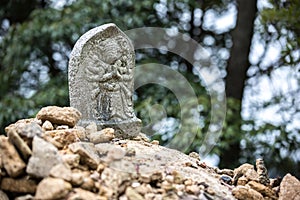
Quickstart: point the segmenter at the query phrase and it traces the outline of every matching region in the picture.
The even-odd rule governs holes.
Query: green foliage
[[[298,49],[299,51],[300,43],[300,22],[299,18],[300,14],[300,2],[297,0],[291,0],[287,1],[271,1],[272,7],[262,11],[261,18],[266,32],[270,32],[268,30],[271,26],[276,30],[271,34],[275,39],[286,38],[287,42],[285,48],[282,52],[282,63],[284,64],[293,65],[298,64],[300,61],[299,55],[298,57],[293,56]]]

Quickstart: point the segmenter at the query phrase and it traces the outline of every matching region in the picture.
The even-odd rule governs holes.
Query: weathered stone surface
[[[107,198],[106,197],[102,197],[89,191],[79,188],[75,188],[67,198],[67,200],[107,200]]]
[[[128,199],[126,192],[127,188],[130,187],[127,192],[128,196],[135,198],[137,193],[145,199],[182,199],[186,198],[199,199],[205,199],[205,197],[213,199],[233,199],[231,192],[226,186],[220,184],[219,177],[217,178],[208,171],[210,167],[202,168],[197,168],[197,160],[181,153],[177,151],[149,143],[146,146],[144,141],[137,141],[117,139],[109,143],[102,143],[95,145],[91,143],[86,144],[96,147],[90,148],[91,152],[95,153],[101,160],[96,170],[92,170],[82,160],[80,165],[78,160],[86,154],[77,152],[77,154],[68,148],[59,151],[58,156],[65,157],[65,156],[72,157],[69,162],[73,160],[76,164],[72,168],[71,181],[67,175],[70,169],[65,170],[63,165],[59,164],[52,167],[48,176],[43,179],[41,183],[46,179],[57,177],[61,177],[53,179],[69,180],[73,187],[71,191],[69,186],[65,190],[61,187],[67,194],[59,199],[75,199],[79,196],[83,198],[82,195],[89,197],[86,192],[89,191],[93,193],[93,199],[101,198],[99,199]],[[40,195],[48,192],[52,194],[52,190],[58,191],[57,184],[43,186],[44,190],[36,193],[35,199],[43,199]],[[123,156],[127,149],[135,149],[135,156]],[[74,192],[75,188],[81,188],[83,192]],[[195,166],[195,168],[189,167],[185,167],[185,163],[190,163],[190,166]],[[45,145],[42,143],[39,150],[43,151]],[[59,198],[56,196],[48,196],[50,199]],[[83,150],[87,147],[83,144]],[[34,137],[33,146],[36,141]],[[158,153],[161,158],[157,158]],[[65,161],[69,159],[62,159]]]
[[[17,128],[17,132],[22,136],[24,136],[28,138],[33,138],[35,136],[40,136],[40,138],[43,134],[43,131],[41,127],[38,123],[39,122],[35,122],[38,120],[36,120],[31,123],[27,124],[20,124]]]
[[[256,159],[256,167],[258,176],[258,180],[261,184],[268,185],[270,184],[270,182],[267,169],[265,166],[264,162],[262,158],[258,158],[260,159]]]
[[[3,180],[1,182],[1,189],[7,191],[17,193],[28,193],[32,194],[35,193],[37,185],[36,182],[28,177],[26,177],[19,179],[7,178],[3,178]]]
[[[19,151],[24,159],[25,160],[27,161],[31,155],[32,153],[31,149],[29,147],[25,141],[23,140],[22,139],[18,133],[17,133],[16,129],[13,128],[8,130],[7,134],[10,142],[15,145],[15,146]]]
[[[144,199],[142,195],[141,195],[137,192],[131,187],[127,187],[126,191],[125,193],[128,199],[131,200],[142,200]]]
[[[83,142],[76,142],[78,143],[73,143],[69,145],[69,148],[72,152],[80,155],[80,161],[84,164],[88,165],[91,169],[96,169],[98,165],[100,162],[100,158],[95,147],[93,143]]]
[[[106,156],[109,150],[116,148],[120,148],[120,147],[115,145],[111,143],[98,143],[100,144],[96,144],[95,146],[98,153],[98,154],[102,157]]]
[[[288,199],[295,200],[300,200],[300,181],[295,177],[290,174],[286,174],[288,175],[285,175],[280,185],[279,200],[284,200]]]
[[[91,177],[89,176],[90,177],[85,177],[83,178],[83,182],[80,186],[81,188],[86,190],[93,191],[95,188],[95,183]]]
[[[64,199],[72,188],[71,184],[61,179],[55,178],[51,178],[49,177],[44,179],[38,184],[36,193],[35,198],[36,199],[47,199],[51,200],[60,199]]]
[[[47,131],[45,132],[45,136],[51,136],[55,142],[53,142],[54,145],[59,148],[62,148],[70,144],[75,142],[79,142],[80,140],[78,136],[80,134],[81,130],[75,129],[66,129],[64,130],[59,130]],[[56,144],[59,143],[59,145]]]
[[[186,188],[187,193],[194,194],[194,195],[198,195],[200,192],[200,187],[196,185],[187,185]]]
[[[60,163],[62,163],[62,159],[59,153],[58,154],[58,149],[52,144],[42,139],[37,136],[35,136],[33,140],[32,146],[33,150],[32,156],[30,157],[26,170],[27,173],[33,176],[42,178],[48,176],[52,167]]]
[[[216,168],[215,172],[216,170],[216,173],[220,174],[224,174],[229,176],[232,177],[234,176],[234,171],[230,169],[220,169]]]
[[[56,124],[61,125],[59,124],[65,125],[69,125],[70,127],[74,127],[76,123],[77,123],[81,116],[81,114],[77,109],[70,107],[63,107],[51,106],[50,106],[42,108],[37,114],[36,117],[41,120],[44,121],[48,120],[49,121],[54,124]]]
[[[97,126],[96,122],[92,121],[85,127],[85,128],[88,139],[90,135],[91,134],[95,132],[97,132]]]
[[[9,200],[8,195],[7,197],[6,193],[4,193],[1,189],[0,191],[0,200]]]
[[[43,130],[48,131],[52,131],[54,128],[51,122],[47,120],[43,123],[42,128]]]
[[[76,126],[73,128],[77,130],[77,134],[78,138],[82,141],[87,141],[87,136],[85,128],[81,126],[76,125]]]
[[[7,133],[9,129],[14,128],[20,136],[23,136],[27,138],[32,138],[37,135],[38,136],[42,137],[43,131],[40,125],[42,124],[42,121],[35,118],[30,118],[32,119],[26,119],[20,120],[13,124],[12,124],[5,128],[6,133]]]
[[[80,172],[74,172],[72,173],[72,177],[71,181],[72,185],[77,186],[79,186],[83,184],[84,178],[88,176],[89,175],[84,174],[86,173]]]
[[[95,144],[108,142],[115,138],[114,131],[114,129],[110,128],[106,128],[100,131],[94,132],[89,135],[90,142],[94,143]]]
[[[200,161],[200,155],[196,152],[192,152],[188,155],[191,157],[195,159]],[[152,140],[152,142],[153,142],[153,141]]]
[[[264,200],[263,196],[258,192],[248,187],[244,186],[239,186],[235,187],[232,191],[233,196],[239,200]]]
[[[72,179],[72,172],[70,168],[64,164],[62,163],[60,163],[56,165],[50,170],[50,176],[54,177],[55,178],[59,178],[70,182]]]
[[[124,183],[129,182],[131,178],[130,174],[128,173],[117,170],[116,170],[109,168],[105,168],[101,175],[101,179],[105,185],[110,186],[114,195],[118,194],[123,193],[126,188]],[[121,187],[121,183],[123,183],[123,187]]]
[[[248,186],[253,189],[257,191],[263,195],[264,196],[266,196],[272,199],[277,199],[277,197],[274,191],[270,188],[262,184],[255,181],[252,181],[248,182],[246,186]]]
[[[136,155],[136,151],[135,148],[127,148],[126,150],[126,154],[124,155],[129,156],[135,156]]]
[[[237,182],[237,185],[242,185],[243,186],[247,184],[248,180],[248,179],[243,176],[239,178]]]
[[[224,175],[220,176],[220,180],[225,183],[231,185],[232,185],[232,178],[230,176],[223,174]],[[239,178],[239,181],[241,178],[243,177]],[[238,184],[239,186],[239,183]]]
[[[248,169],[244,174],[243,176],[248,180],[246,181],[257,181],[259,180],[259,176],[257,172],[253,169]]]
[[[134,137],[140,132],[141,122],[134,114],[132,97],[133,91],[133,77],[135,58],[134,53],[134,49],[128,37],[119,29],[113,24],[106,24],[95,28],[82,35],[76,43],[70,56],[69,69],[69,79],[70,105],[78,109],[82,114],[82,119],[80,122],[84,127],[94,121],[97,124],[98,130],[109,127],[115,129],[115,134],[119,137],[130,138]]]
[[[69,165],[70,168],[74,168],[78,166],[80,161],[80,155],[76,154],[66,154],[62,155],[63,162]]]
[[[233,183],[235,186],[239,178],[245,175],[246,173],[250,174],[254,174],[257,172],[254,170],[254,166],[250,164],[247,163],[243,164],[237,168],[235,169],[234,170]],[[250,172],[250,173],[248,172],[249,170]]]
[[[9,139],[2,135],[0,137],[0,155],[2,159],[2,163],[4,168],[10,177],[16,177],[22,174],[23,173],[26,166],[26,165],[22,159],[20,157],[16,149],[15,148],[8,140]]]
[[[95,146],[97,150],[97,151],[101,157],[101,159],[107,161],[105,162],[110,162],[116,160],[121,160],[126,155],[126,151],[122,148],[113,144],[107,143],[101,143],[96,145]]]
[[[132,140],[139,141],[149,142],[150,140],[147,136],[147,135],[143,133],[139,133],[136,137],[132,138]]]
[[[109,149],[108,154],[107,152],[107,157],[108,161],[118,160],[122,160],[120,159],[124,158],[124,157],[126,153],[126,151],[120,147],[117,147]]]

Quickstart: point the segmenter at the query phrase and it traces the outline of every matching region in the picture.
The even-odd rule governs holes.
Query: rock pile
[[[35,118],[21,120],[5,128],[6,136],[0,135],[0,200],[14,199],[19,200],[44,199],[66,199],[70,200],[85,199],[112,199],[131,200],[148,199],[155,200],[162,199],[166,200],[187,199],[279,199],[299,199],[300,183],[296,178],[288,174],[283,179],[280,185],[280,180],[268,178],[266,169],[262,160],[257,160],[256,171],[253,165],[245,164],[234,170],[213,168],[200,161],[198,153],[192,153],[188,156],[177,151],[160,146],[157,140],[151,142],[142,133],[132,140],[128,140],[115,138],[114,129],[108,128],[98,131],[96,124],[92,123],[84,128],[76,125],[81,115],[75,108],[63,108],[52,106],[42,109]]]

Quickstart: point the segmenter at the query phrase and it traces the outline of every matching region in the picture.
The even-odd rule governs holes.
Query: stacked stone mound
[[[150,142],[142,133],[133,140],[128,140],[115,138],[114,129],[108,128],[98,131],[96,124],[92,123],[85,128],[76,125],[81,115],[76,109],[68,107],[63,108],[54,106],[50,106],[42,109],[35,118],[21,120],[5,128],[6,136],[0,136],[0,200],[15,199],[19,200],[42,199],[66,199],[70,200],[111,199],[131,200],[148,199],[171,199],[245,199],[299,199],[300,183],[296,178],[288,174],[281,180],[268,178],[266,169],[262,160],[257,160],[256,171],[253,165],[245,164],[234,170],[213,168],[200,161],[198,153],[192,153],[188,156],[177,151],[160,146],[157,141]]]

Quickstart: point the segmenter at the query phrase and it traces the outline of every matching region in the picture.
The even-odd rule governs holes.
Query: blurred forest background
[[[81,35],[90,29],[105,23],[113,22],[123,30],[149,26],[153,27],[170,28],[181,33],[187,34],[202,45],[210,54],[212,62],[218,66],[226,84],[227,114],[221,137],[211,154],[219,163],[219,167],[233,168],[244,162],[254,163],[257,157],[263,157],[271,175],[282,175],[288,172],[300,177],[300,50],[300,0],[168,0],[146,1],[121,0],[115,1],[101,0],[1,0],[0,5],[0,132],[4,134],[4,127],[18,119],[32,117],[41,107],[49,105],[69,106],[67,75],[68,60],[74,44]],[[197,94],[200,106],[199,111],[201,118],[201,131],[198,131],[194,141],[187,151],[198,151],[210,120],[210,97],[198,77],[193,72],[193,66],[178,56],[155,49],[136,50],[137,64],[153,62],[164,64],[176,69],[187,78]],[[167,112],[167,119],[161,119],[169,122],[170,126],[162,130],[156,129],[155,125],[146,127],[156,131],[152,138],[159,139],[164,145],[168,142],[180,124],[178,121],[180,110],[174,95],[167,89],[153,84],[137,89],[135,97],[135,110],[145,125],[151,124],[148,105],[161,104]]]

